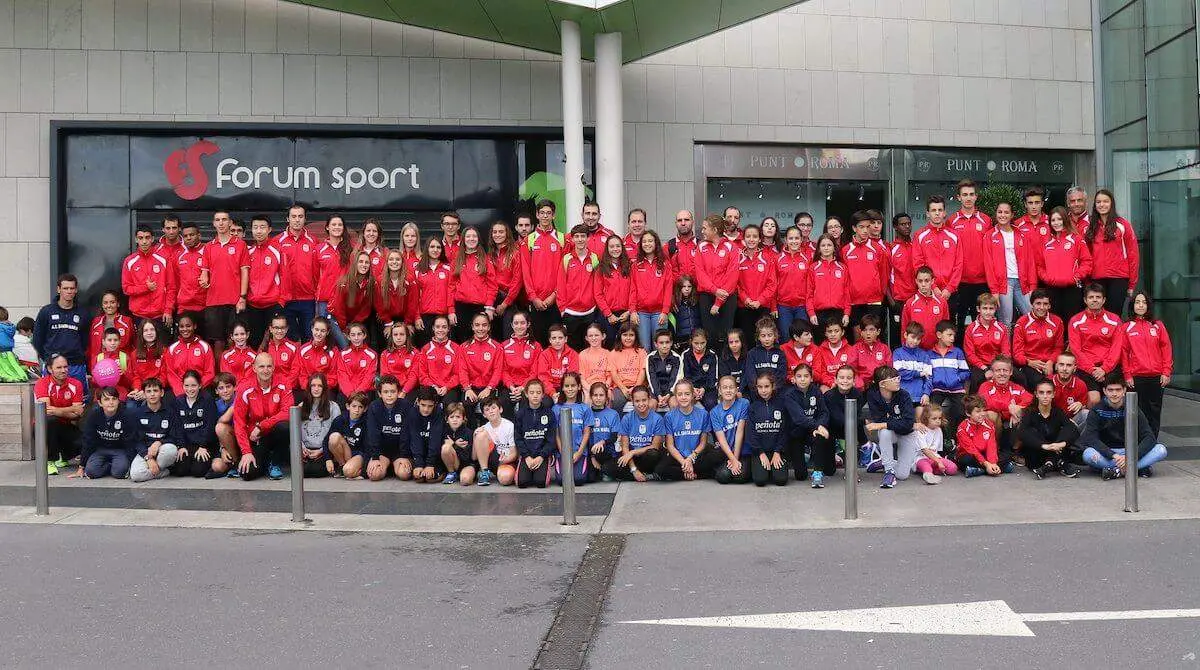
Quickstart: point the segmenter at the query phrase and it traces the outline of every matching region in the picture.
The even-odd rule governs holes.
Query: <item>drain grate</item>
[[[532,667],[536,670],[582,670],[587,650],[595,633],[613,576],[626,542],[626,535],[602,534],[592,538],[577,569],[564,599],[558,607],[552,624],[542,644]]]

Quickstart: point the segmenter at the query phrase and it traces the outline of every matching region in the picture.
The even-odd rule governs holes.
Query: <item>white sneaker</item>
[[[930,485],[934,485],[938,484],[942,481],[942,477],[931,472],[925,472],[927,473],[922,473],[922,477],[926,483]]]

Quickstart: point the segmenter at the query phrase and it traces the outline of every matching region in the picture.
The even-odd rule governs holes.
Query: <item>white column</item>
[[[581,41],[579,25],[573,21],[563,20],[561,24],[563,131],[564,135],[565,165],[566,211],[558,213],[558,221],[568,229],[580,222],[584,196],[583,178],[584,166],[582,75]]]
[[[626,223],[624,199],[623,148],[623,111],[621,73],[622,61],[622,33],[605,33],[595,35],[596,121],[595,156],[597,173],[596,178],[597,201],[600,205],[604,224],[615,232],[624,235]]]

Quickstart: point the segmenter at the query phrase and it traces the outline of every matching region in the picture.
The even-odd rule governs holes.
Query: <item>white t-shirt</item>
[[[1004,246],[1006,270],[1006,277],[1012,279],[1019,278],[1015,248],[1015,231],[1008,231],[1000,230],[1002,237]]]
[[[514,425],[510,420],[502,418],[498,426],[493,426],[490,421],[483,424],[482,428],[488,435],[492,442],[495,446],[498,456],[502,458],[507,457],[515,447],[515,438]]]

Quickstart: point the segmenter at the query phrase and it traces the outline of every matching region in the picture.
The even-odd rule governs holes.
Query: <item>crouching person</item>
[[[417,448],[414,444],[410,424],[417,419],[413,404],[399,396],[400,385],[397,377],[386,375],[380,379],[378,386],[378,396],[367,409],[367,439],[365,476],[372,481],[380,481],[386,477],[390,468],[398,479],[406,481],[418,476],[424,481],[426,464],[423,450],[418,466],[414,456]],[[417,406],[422,408],[421,413],[428,418],[436,404],[436,397],[430,389],[422,388],[417,396]]]
[[[956,432],[957,442],[957,465],[967,479],[983,475],[996,476],[1013,472],[1013,464],[1008,456],[999,451],[996,428],[993,422],[989,419],[985,401],[979,395],[971,395],[964,399],[964,408],[968,418],[961,422]]]
[[[217,407],[211,396],[201,390],[201,375],[193,370],[188,370],[182,377],[183,393],[176,398],[174,407],[180,426],[179,459],[171,468],[171,475],[178,476],[207,477],[215,461],[221,461],[216,430],[217,418]]]
[[[350,479],[362,479],[365,461],[365,453],[367,446],[367,421],[365,417],[369,400],[365,392],[356,392],[348,398],[345,413],[339,415],[333,420],[327,438],[325,450],[334,465],[334,477],[340,476]]]
[[[1038,480],[1042,480],[1049,472],[1060,471],[1064,477],[1075,478],[1078,474],[1071,462],[1077,453],[1076,443],[1079,436],[1079,430],[1065,411],[1056,405],[1056,387],[1054,382],[1048,379],[1042,379],[1035,386],[1035,404],[1022,416],[1017,435],[1028,467]]]
[[[134,441],[137,454],[133,459],[129,470],[130,481],[143,482],[169,475],[171,467],[177,462],[179,454],[177,443],[180,439],[182,431],[174,413],[163,404],[163,385],[157,378],[149,378],[143,384],[144,404],[135,416],[134,429]]]
[[[744,484],[750,480],[750,459],[749,448],[744,444],[746,419],[749,407],[749,400],[737,397],[738,385],[737,381],[733,376],[727,375],[720,378],[717,384],[719,400],[709,412],[710,427],[716,444],[726,462],[717,469],[714,478],[721,484]]]
[[[693,384],[687,380],[681,380],[676,384],[674,393],[675,407],[667,413],[664,419],[667,431],[666,440],[666,453],[660,460],[655,471],[659,479],[666,481],[692,480],[713,477],[716,471],[725,461],[719,449],[711,446],[708,441],[709,416],[706,410],[696,402]]]
[[[239,389],[235,397],[233,419],[236,442],[241,455],[238,464],[238,470],[243,481],[253,481],[265,473],[273,480],[282,479],[283,473],[281,464],[289,458],[289,437],[288,426],[289,412],[293,396],[287,384],[273,381],[274,365],[271,354],[261,353],[256,356],[254,364],[254,379]]]
[[[481,409],[486,422],[475,431],[473,439],[475,458],[482,468],[478,481],[478,486],[487,486],[495,481],[504,486],[512,485],[516,480],[517,456],[514,433],[514,424],[502,416],[502,407],[499,399],[493,396],[482,401]]]
[[[1110,373],[1104,380],[1103,399],[1089,412],[1078,443],[1084,450],[1083,457],[1085,462],[1093,468],[1100,471],[1103,479],[1108,480],[1125,476],[1129,465],[1126,461],[1124,442],[1124,424],[1126,412],[1126,389],[1125,382],[1120,373]],[[1167,448],[1156,441],[1155,436],[1144,413],[1139,410],[1137,434],[1139,459],[1136,464],[1138,477],[1153,477],[1153,465],[1167,457]]]
[[[545,398],[545,387],[541,381],[534,379],[527,383],[525,389],[526,404],[517,411],[514,427],[514,439],[518,455],[517,488],[537,487],[546,488],[550,480],[552,459],[557,451],[557,423],[553,410]]]
[[[789,478],[787,463],[782,456],[790,427],[785,403],[776,393],[774,372],[760,372],[754,382],[755,400],[749,407],[747,419],[748,434],[747,441],[751,454],[751,476],[756,486],[763,487],[769,482],[779,486],[787,485]]]
[[[126,410],[119,398],[119,391],[114,387],[103,387],[98,392],[98,403],[86,416],[82,433],[81,465],[76,473],[68,476],[74,478],[85,476],[91,480],[109,476],[120,479],[127,476],[130,468],[133,450],[132,446],[133,426],[132,414]]]
[[[446,473],[442,483],[451,484],[459,482],[463,485],[471,485],[475,483],[477,472],[474,454],[473,436],[466,424],[466,410],[464,404],[456,402],[447,404],[445,412],[445,424],[440,453],[440,458]]]
[[[655,471],[660,459],[667,431],[662,415],[652,409],[654,400],[648,387],[638,386],[632,390],[632,400],[634,409],[623,417],[618,431],[620,454],[615,461],[608,461],[606,473],[618,480],[633,480],[641,482],[658,479]]]

